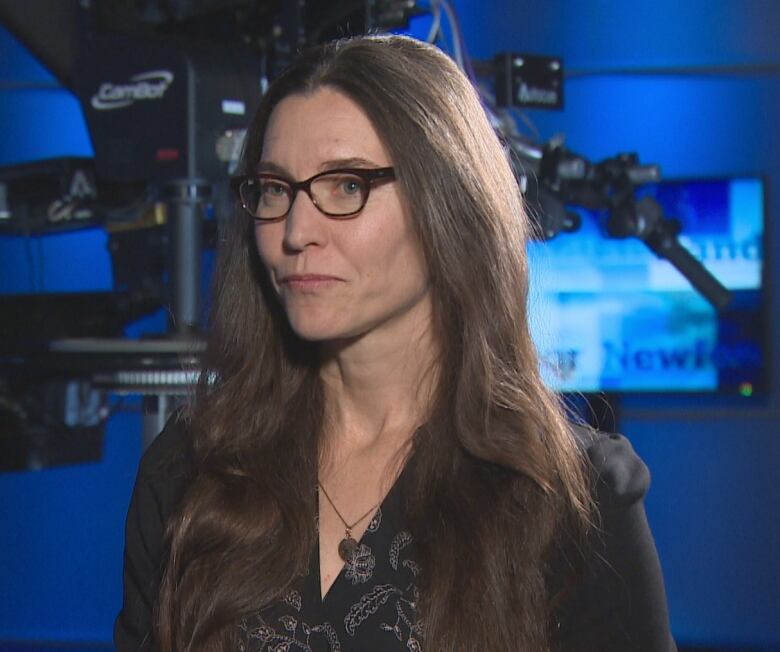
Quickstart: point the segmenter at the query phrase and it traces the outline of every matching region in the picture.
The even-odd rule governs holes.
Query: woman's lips
[[[343,281],[340,278],[328,275],[316,274],[295,274],[282,277],[279,284],[292,290],[311,291],[326,288],[334,284]]]

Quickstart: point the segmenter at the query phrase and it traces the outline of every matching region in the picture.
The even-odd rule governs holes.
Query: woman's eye
[[[264,182],[261,186],[261,192],[264,196],[275,197],[281,197],[286,194],[286,190],[284,185],[279,183],[271,182]]]
[[[359,194],[362,189],[362,185],[360,180],[355,178],[347,178],[340,181],[339,187],[340,191],[346,195],[352,195]]]

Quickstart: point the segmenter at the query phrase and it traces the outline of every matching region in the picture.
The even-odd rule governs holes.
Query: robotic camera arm
[[[579,216],[566,210],[566,206],[579,206],[590,209],[605,209],[608,213],[606,232],[612,238],[638,238],[657,256],[668,261],[718,310],[722,310],[731,302],[731,294],[679,241],[680,225],[678,221],[666,217],[660,204],[649,196],[636,200],[635,187],[660,180],[659,166],[640,164],[636,154],[622,154],[595,164],[564,148],[561,141],[554,141],[540,148],[515,135],[510,141],[514,155],[527,165],[523,167],[533,173],[533,181],[526,175],[526,196],[530,204],[537,208],[543,238],[550,239],[561,232],[571,232],[579,229]]]

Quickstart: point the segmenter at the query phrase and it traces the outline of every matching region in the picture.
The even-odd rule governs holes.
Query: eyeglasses
[[[265,173],[235,177],[230,180],[231,187],[238,197],[242,206],[255,220],[259,222],[281,220],[287,216],[298,192],[303,189],[320,212],[331,218],[346,218],[354,216],[365,207],[373,184],[395,180],[394,167],[371,169],[349,168],[328,170],[317,174],[303,181],[295,182],[278,175]]]

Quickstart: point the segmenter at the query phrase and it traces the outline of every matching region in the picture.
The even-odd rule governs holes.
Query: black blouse
[[[403,527],[397,481],[371,520],[354,554],[345,565],[325,596],[321,599],[319,557],[317,549],[312,555],[309,572],[299,587],[291,589],[281,602],[242,620],[239,650],[243,652],[268,652],[280,650],[297,650],[319,652],[338,652],[342,650],[370,650],[374,652],[394,652],[404,650],[421,650],[422,626],[416,616],[418,566],[413,557],[412,537]]]
[[[423,625],[416,616],[418,566],[410,533],[405,529],[398,480],[374,515],[351,560],[347,562],[325,596],[321,599],[318,549],[312,554],[308,574],[276,604],[245,617],[239,624],[239,652],[304,651],[322,652],[355,651],[390,652],[423,649]],[[556,614],[555,650],[578,652],[668,652],[677,650],[670,633],[660,566],[642,503],[649,484],[648,470],[622,435],[590,435],[584,447],[598,476],[598,501],[601,518],[601,530],[592,543],[592,558],[583,579]],[[189,472],[183,428],[172,422],[150,447],[142,459],[127,519],[124,579],[124,603],[115,625],[115,647],[118,652],[150,649],[151,614],[162,571],[164,526],[181,494]]]

